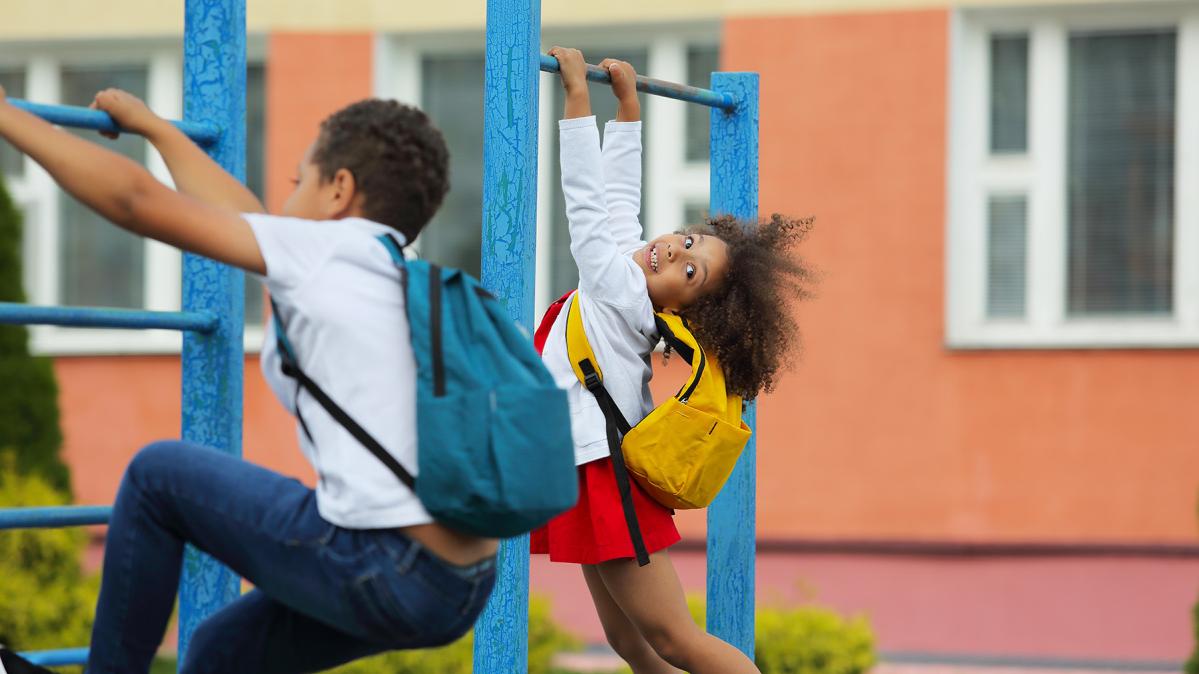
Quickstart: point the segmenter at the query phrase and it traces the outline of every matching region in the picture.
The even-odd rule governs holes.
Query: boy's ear
[[[329,205],[330,215],[336,218],[346,217],[361,201],[355,177],[349,169],[341,168],[335,172],[330,182],[330,200]]]

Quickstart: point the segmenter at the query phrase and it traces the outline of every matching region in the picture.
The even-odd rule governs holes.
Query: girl
[[[556,47],[549,52],[559,60],[566,99],[564,119],[560,123],[562,177],[573,256],[579,268],[579,289],[569,301],[581,302],[585,330],[604,374],[604,384],[628,421],[634,425],[654,408],[647,383],[652,375],[649,357],[659,340],[654,312],[670,311],[683,315],[704,347],[721,362],[729,389],[748,399],[772,387],[781,359],[793,342],[796,330],[786,310],[787,301],[802,296],[809,273],[786,253],[789,246],[803,237],[809,224],[777,216],[748,232],[734,218],[721,218],[693,231],[666,235],[647,243],[640,240],[640,112],[633,68],[626,63],[607,58],[600,66],[610,72],[619,107],[616,121],[607,123],[602,151],[585,79],[586,65],[580,51]],[[637,674],[680,672],[723,674],[759,672],[742,652],[699,629],[690,617],[682,588],[666,549],[680,539],[670,512],[634,485],[634,500],[641,532],[652,563],[638,567],[623,514],[606,441],[604,417],[594,397],[579,382],[566,356],[565,330],[567,313],[560,301],[547,314],[536,336],[545,363],[561,387],[568,389],[580,489],[579,504],[532,535],[532,552],[549,554],[552,561],[580,564],[609,643]]]

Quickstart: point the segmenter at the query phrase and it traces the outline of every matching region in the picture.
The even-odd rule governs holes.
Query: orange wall
[[[817,215],[817,225],[803,253],[823,272],[818,298],[799,309],[806,349],[796,373],[760,404],[760,525],[762,536],[897,537],[982,539],[1193,540],[1199,476],[1199,415],[1194,413],[1199,351],[1113,351],[953,352],[943,347],[948,13],[931,11],[730,20],[724,30],[723,69],[761,71],[761,210]]]
[[[154,440],[180,438],[180,365],[178,356],[131,356],[127,357],[63,357],[54,362],[60,390],[59,402],[64,441],[64,457],[71,467],[76,501],[83,504],[111,504],[128,459],[141,447]],[[274,399],[259,372],[257,358],[246,358],[244,382],[243,443],[245,458],[313,484],[312,472],[299,452],[292,419]]]
[[[273,212],[278,212],[291,189],[290,179],[296,177],[297,167],[309,145],[316,139],[320,122],[331,113],[355,101],[371,96],[373,91],[373,37],[365,33],[337,34],[274,33],[269,37],[266,90],[267,109],[266,142],[267,206]]]

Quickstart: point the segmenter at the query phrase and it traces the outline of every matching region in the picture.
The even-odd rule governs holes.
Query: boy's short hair
[[[366,218],[391,227],[403,234],[409,242],[413,241],[437,211],[449,187],[449,155],[443,136],[422,110],[390,100],[366,99],[352,104],[332,114],[322,122],[312,161],[319,168],[322,180],[330,180],[343,167],[353,174],[357,188],[363,193],[363,210]]]

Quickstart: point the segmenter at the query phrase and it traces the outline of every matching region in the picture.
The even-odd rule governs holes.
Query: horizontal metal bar
[[[90,648],[72,648],[67,649],[25,652],[20,655],[33,664],[45,667],[52,667],[74,665],[82,665],[87,663]]]
[[[98,328],[145,329],[166,329],[207,333],[215,330],[219,319],[216,315],[204,312],[171,312],[134,310],[107,308],[39,306],[16,303],[0,302],[0,324],[24,324],[53,325]]]
[[[1155,661],[1073,658],[1046,656],[1000,655],[916,652],[890,652],[884,651],[879,653],[879,659],[884,662],[894,664],[943,665],[955,667],[1008,668],[1047,670],[1089,670],[1129,672],[1179,672],[1183,670],[1183,663],[1175,661]]]
[[[732,111],[736,106],[735,102],[729,94],[637,75],[637,89],[645,93]],[[593,82],[611,84],[610,73],[595,65],[587,64],[587,79]],[[559,73],[559,64],[557,59],[546,54],[540,54],[540,70],[549,73]]]
[[[112,506],[58,506],[54,507],[14,508],[0,509],[0,530],[34,528],[53,528],[105,524],[109,521],[112,511]]]
[[[108,113],[83,107],[45,104],[36,103],[20,99],[8,99],[9,103],[57,125],[108,132],[129,132],[117,125]],[[206,146],[214,144],[219,138],[221,131],[215,126],[210,124],[179,121],[171,122],[199,145]]]

